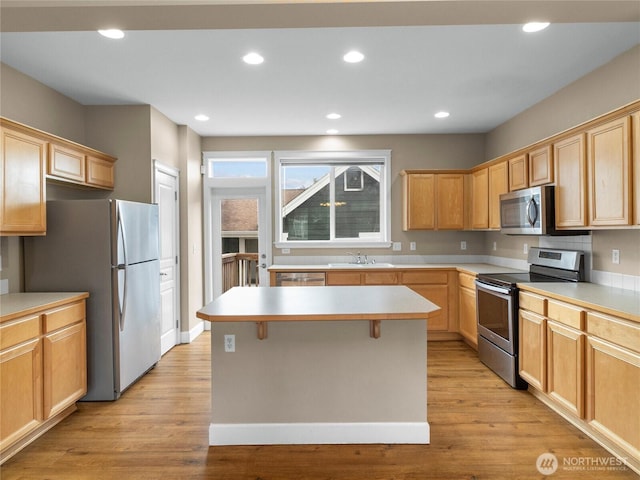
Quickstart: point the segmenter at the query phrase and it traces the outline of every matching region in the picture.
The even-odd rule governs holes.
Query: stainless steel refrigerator
[[[88,393],[82,400],[92,401],[115,400],[132,384],[156,364],[161,357],[160,292],[158,214],[157,205],[109,199],[95,200],[64,200],[47,202],[47,236],[24,238],[25,291],[87,291],[91,294],[87,301],[87,365]]]

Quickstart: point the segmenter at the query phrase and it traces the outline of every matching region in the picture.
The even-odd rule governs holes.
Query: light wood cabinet
[[[445,332],[449,330],[449,314],[448,301],[449,291],[447,285],[416,285],[412,284],[407,286],[417,293],[441,308],[440,312],[429,318],[427,329],[429,331],[438,331]]]
[[[633,203],[634,219],[633,223],[636,225],[640,225],[640,111],[631,115],[632,141],[632,161],[633,183],[632,192],[633,190]]]
[[[551,145],[546,145],[529,152],[528,159],[529,186],[531,187],[554,182],[553,149]]]
[[[547,388],[546,384],[547,374],[546,340],[547,336],[546,323],[545,317],[530,311],[520,309],[519,314],[519,375],[532,386],[546,393]]]
[[[414,171],[404,171],[403,176],[403,230],[410,230],[456,230],[462,230],[464,226],[464,173],[422,173]]]
[[[555,214],[556,228],[578,228],[587,226],[586,164],[585,147],[585,134],[578,134],[554,144],[553,150],[555,177]]]
[[[46,189],[45,184],[46,154],[46,142],[17,130],[3,125],[1,131],[0,159],[2,163],[0,167],[0,235],[44,235],[46,231]]]
[[[640,412],[640,323],[572,303],[571,299],[547,298],[534,293],[520,290],[520,374],[530,384],[532,393],[590,436],[635,466],[640,468],[640,430],[638,423]]]
[[[584,349],[586,335],[582,332],[553,321],[547,321],[547,344],[546,348],[547,358],[547,391],[550,396],[579,418],[584,418]]]
[[[630,117],[623,117],[587,131],[588,145],[588,180],[590,226],[614,226],[629,225],[631,221],[631,182],[632,178],[630,156]]]
[[[458,276],[459,286],[459,331],[463,338],[472,346],[477,350],[477,308],[476,303],[475,276],[466,273],[460,272]]]
[[[362,281],[360,272],[346,271],[331,271],[326,273],[326,284],[330,286],[340,286],[361,285]]]
[[[62,181],[95,188],[112,190],[114,186],[114,160],[103,156],[98,156],[97,152],[92,154],[86,149],[52,143],[49,147],[47,178],[56,181]]]
[[[435,174],[431,173],[408,173],[403,176],[403,230],[414,230],[435,229],[435,218],[436,213],[435,206]]]
[[[453,271],[442,271],[416,270],[409,269],[401,271],[401,284],[405,285],[421,295],[441,308],[440,313],[429,319],[427,330],[430,332],[452,332],[457,331],[457,326],[454,324],[453,317],[457,318],[457,313],[454,314],[453,309],[457,310],[457,301],[454,306],[451,297],[458,290],[451,290],[449,285],[455,285],[457,272]]]
[[[86,365],[86,347],[85,294],[80,294],[81,301],[76,296],[57,307],[40,310],[36,307],[29,307],[30,313],[22,317],[2,317],[0,330],[0,464],[75,410],[75,402],[86,394],[87,388]]]
[[[473,172],[471,181],[472,187],[471,227],[473,229],[485,229],[489,228],[489,174],[488,168],[483,168]]]
[[[460,230],[464,229],[464,214],[465,210],[464,205],[464,174],[460,173],[445,173],[436,175],[436,225],[438,230]]]
[[[489,167],[488,177],[489,187],[489,229],[500,229],[500,195],[509,191],[508,162],[504,161]]]
[[[512,191],[527,188],[529,185],[529,181],[528,154],[522,154],[508,160],[509,182],[509,191]]]

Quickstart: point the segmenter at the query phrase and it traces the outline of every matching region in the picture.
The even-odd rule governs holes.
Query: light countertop
[[[5,322],[16,318],[43,310],[56,307],[70,302],[83,299],[90,295],[86,292],[29,292],[25,293],[16,293],[0,295],[0,321]]]
[[[383,269],[455,269],[468,272],[473,274],[494,273],[507,273],[522,272],[522,270],[488,264],[476,263],[463,264],[457,263],[424,263],[420,264],[393,264],[393,267],[383,266],[378,267],[374,263],[365,267],[349,266],[331,266],[327,264],[317,264],[291,265],[277,264],[269,267],[269,271],[288,271],[292,272],[301,271],[309,272],[320,271],[352,270],[357,271],[365,271]]]

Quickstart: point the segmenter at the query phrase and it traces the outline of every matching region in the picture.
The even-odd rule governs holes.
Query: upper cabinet
[[[455,229],[462,230],[464,226],[464,173],[435,173],[419,171],[403,171],[403,230],[434,230]]]
[[[553,182],[554,178],[553,149],[551,143],[531,151],[528,155],[528,167],[529,187],[541,185]]]
[[[586,171],[585,134],[578,134],[554,144],[555,188],[555,214],[556,228],[578,228],[586,226],[587,219],[586,210]]]
[[[1,156],[0,181],[2,188],[0,196],[0,235],[44,235],[46,231],[46,187],[45,182],[46,142],[38,138],[30,136],[10,127],[2,125],[1,130]]]
[[[471,182],[472,189],[471,224],[471,229],[487,229],[489,226],[489,197],[488,168],[483,168],[472,173]]]
[[[509,180],[509,191],[512,191],[527,188],[529,185],[529,171],[528,166],[529,160],[527,154],[522,154],[508,160]]]
[[[500,229],[500,195],[509,191],[508,164],[507,160],[490,166],[488,173],[489,197],[489,229]]]
[[[1,137],[1,150],[0,183],[2,187],[0,198],[0,235],[46,235],[46,181],[50,180],[58,183],[110,190],[114,189],[114,166],[116,159],[103,153],[6,119],[0,117]]]
[[[592,129],[587,132],[588,146],[587,150],[588,160],[588,176],[589,218],[591,226],[614,226],[629,225],[631,221],[631,191],[630,128],[631,118],[627,116]]]
[[[632,190],[633,192],[634,225],[640,225],[640,112],[636,112],[631,116],[632,136],[632,160],[633,184]]]

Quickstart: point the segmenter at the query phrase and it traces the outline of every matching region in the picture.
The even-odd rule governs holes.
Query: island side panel
[[[211,444],[225,444],[215,434],[225,437],[230,429],[235,434],[246,430],[248,436],[232,443],[348,443],[349,433],[335,438],[335,428],[344,425],[361,433],[375,443],[428,443],[426,348],[426,320],[388,320],[381,323],[381,337],[375,340],[369,336],[369,321],[269,322],[269,336],[263,340],[256,339],[256,323],[239,323],[213,322],[212,327],[212,409]],[[306,435],[315,428],[327,425],[333,434],[323,438]],[[235,335],[235,353],[224,352],[224,335]],[[291,425],[305,425],[292,441],[282,434]],[[278,430],[278,441],[272,442],[267,438],[273,430]],[[367,427],[376,431],[369,437],[366,432]],[[358,433],[358,442],[366,442]],[[403,429],[411,432],[405,436]]]

